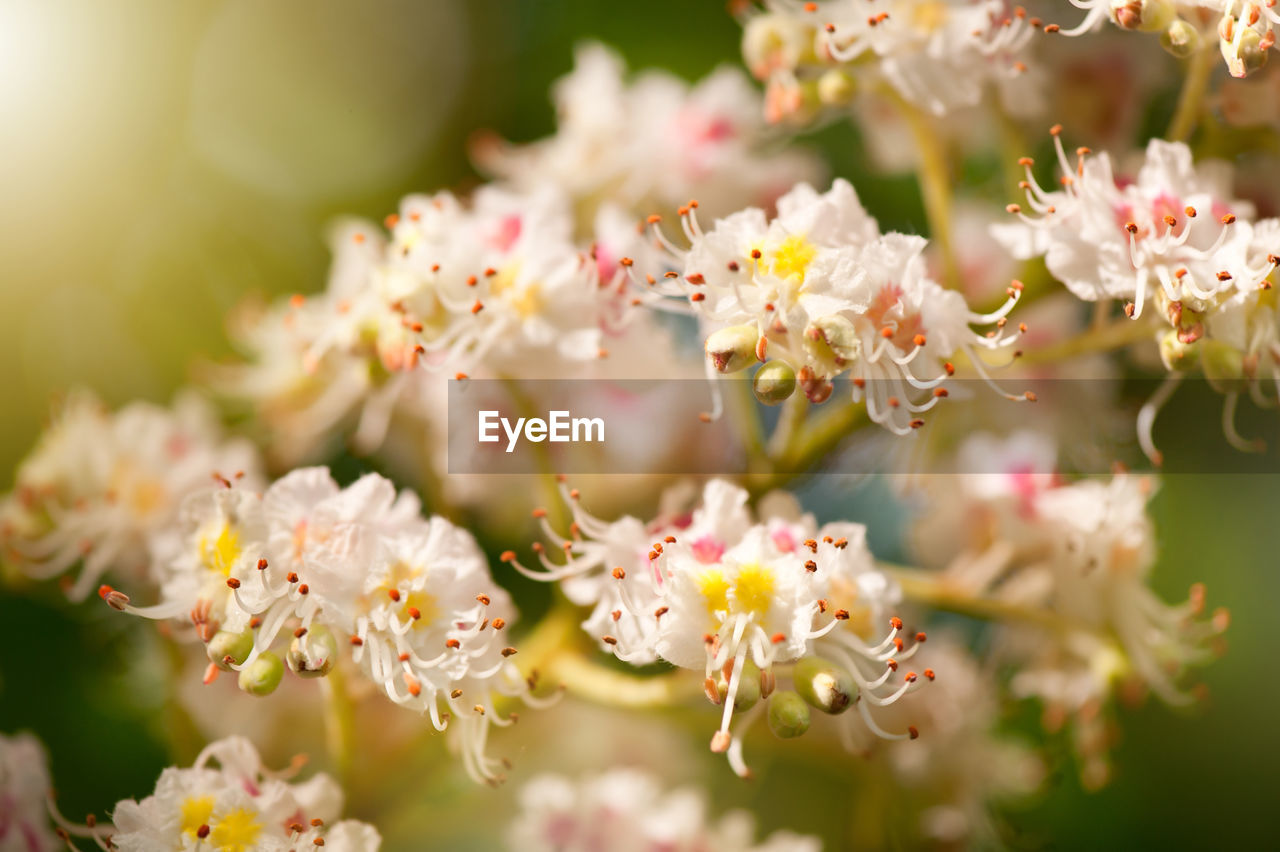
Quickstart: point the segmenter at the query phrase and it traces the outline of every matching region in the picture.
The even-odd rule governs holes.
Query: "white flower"
[[[123,800],[114,807],[111,824],[98,821],[86,826],[74,826],[58,820],[71,835],[91,838],[100,845],[127,852],[154,852],[205,849],[221,852],[275,852],[323,846],[346,852],[377,852],[382,840],[371,825],[349,820],[334,822],[342,809],[343,793],[332,779],[322,774],[295,784],[287,780],[291,772],[272,772],[264,767],[254,747],[243,737],[231,737],[212,743],[202,751],[191,768],[168,768],[159,776],[154,793],[140,801]]]
[[[1010,15],[1008,6],[997,0],[903,0],[890,7],[867,0],[801,3],[790,0],[767,0],[765,13],[749,16],[744,22],[743,53],[748,69],[767,84],[766,115],[772,120],[807,121],[821,108],[847,105],[859,88],[890,87],[897,97],[938,115],[978,103],[987,89],[997,87],[1014,108],[1029,100],[1017,84],[1027,71],[1029,41],[1042,23],[1019,7]]]
[[[754,821],[747,812],[735,811],[712,823],[703,796],[691,787],[665,791],[659,779],[635,769],[620,768],[575,780],[559,775],[540,775],[529,781],[520,792],[519,812],[508,830],[508,848],[522,852],[693,852],[704,849],[740,850],[744,852],[818,852],[822,845],[817,838],[779,831],[758,844],[754,839]]]
[[[1008,207],[1021,220],[1021,226],[994,226],[994,234],[1020,259],[1044,255],[1049,271],[1083,300],[1123,299],[1130,317],[1139,318],[1147,301],[1156,298],[1165,313],[1206,304],[1223,292],[1256,289],[1275,267],[1273,254],[1252,247],[1252,205],[1230,197],[1230,170],[1221,163],[1193,164],[1187,145],[1155,139],[1149,143],[1143,164],[1132,181],[1114,177],[1109,156],[1078,149],[1075,167],[1068,162],[1058,126],[1053,131],[1063,189],[1051,191],[1040,187],[1031,172],[1032,161],[1025,157],[1027,204]]]
[[[666,239],[651,216],[656,236],[666,247],[680,273],[670,272],[661,284],[644,284],[648,303],[667,308],[676,296],[684,299],[701,321],[706,338],[707,374],[736,372],[770,358],[792,371],[799,386],[812,402],[824,402],[833,392],[832,380],[846,373],[852,379],[854,401],[866,398],[869,418],[901,435],[923,424],[919,416],[948,394],[941,385],[956,369],[949,359],[963,355],[980,377],[987,377],[978,349],[1002,349],[1018,340],[1004,319],[1018,299],[1021,284],[1006,289],[1010,299],[997,311],[982,316],[969,311],[961,294],[946,290],[929,278],[921,255],[927,243],[922,238],[896,234],[881,235],[848,183],[839,179],[823,195],[802,183],[778,201],[778,214],[771,222],[761,210],[748,209],[717,221],[710,231],[702,232],[694,207],[681,208],[681,222],[691,247],[683,251]],[[999,329],[981,336],[970,325],[993,324]],[[719,415],[719,395],[711,418]]]
[[[67,590],[72,599],[83,599],[107,571],[159,582],[159,577],[146,577],[145,570],[152,562],[152,552],[174,522],[184,497],[213,484],[215,480],[258,482],[258,458],[249,443],[225,437],[211,407],[195,394],[180,394],[171,409],[137,401],[112,414],[87,392],[77,391],[67,398],[32,454],[19,466],[14,492],[3,499],[0,531],[7,554],[27,575],[41,579],[54,577],[80,562],[79,575]]]
[[[496,780],[499,762],[483,754],[490,724],[511,724],[496,710],[494,695],[521,696],[531,703],[526,682],[509,659],[516,651],[503,640],[504,628],[516,618],[510,597],[492,581],[485,558],[469,534],[440,518],[422,519],[417,497],[370,473],[346,488],[339,488],[325,468],[298,469],[272,485],[262,497],[234,488],[192,496],[184,508],[182,546],[171,558],[159,605],[135,608],[124,593],[103,586],[102,595],[112,607],[140,616],[192,623],[211,657],[206,682],[223,670],[238,672],[242,690],[261,695],[274,691],[283,673],[282,656],[299,677],[325,676],[337,663],[345,646],[362,672],[394,702],[429,715],[437,730],[445,730],[451,713],[456,719],[464,764],[473,777]],[[286,655],[277,644],[284,633],[293,636]]]
[[[47,803],[51,794],[51,787],[45,751],[40,742],[31,734],[21,733],[11,736],[0,735],[0,852],[52,852],[62,846],[51,829]]]
[[[821,171],[811,157],[796,151],[768,151],[759,96],[743,73],[734,68],[722,67],[692,87],[666,72],[646,71],[628,82],[621,57],[603,45],[588,42],[577,49],[574,70],[552,89],[559,123],[554,136],[518,147],[488,138],[474,149],[479,166],[522,192],[551,183],[570,196],[582,219],[579,230],[590,227],[596,208],[622,209],[633,219],[657,207],[669,207],[697,197],[709,210],[725,213],[748,204],[769,205],[784,188]]]
[[[865,530],[857,524],[832,524],[819,528],[811,516],[801,514],[793,498],[778,493],[761,500],[761,520],[754,523],[746,510],[747,492],[720,480],[707,484],[701,505],[682,523],[664,517],[648,525],[627,517],[610,525],[577,507],[578,491],[564,491],[574,516],[571,538],[562,538],[546,523],[543,528],[567,556],[559,565],[535,545],[544,566],[541,572],[522,567],[511,550],[501,557],[529,577],[561,581],[574,602],[594,607],[583,628],[593,632],[618,658],[641,665],[658,659],[702,673],[708,699],[723,707],[721,723],[711,742],[712,751],[725,752],[738,775],[750,774],[742,755],[742,734],[756,714],[732,732],[734,710],[745,710],[772,692],[777,681],[772,666],[815,655],[833,659],[848,680],[847,690],[827,712],[842,713],[856,693],[859,719],[871,733],[886,738],[907,737],[886,732],[875,720],[870,708],[890,704],[922,683],[914,672],[903,672],[901,685],[889,685],[901,661],[915,654],[898,636],[904,624],[886,612],[900,601],[898,587],[878,572],[865,545]],[[891,631],[880,641],[865,642],[887,619]]]

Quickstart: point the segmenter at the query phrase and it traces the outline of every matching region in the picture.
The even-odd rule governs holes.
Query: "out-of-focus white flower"
[[[692,87],[666,72],[646,71],[628,82],[623,61],[613,50],[593,42],[578,47],[574,70],[555,84],[553,94],[559,124],[555,135],[527,145],[513,145],[485,136],[472,149],[478,164],[505,184],[525,192],[550,183],[569,195],[580,218],[579,232],[590,230],[598,208],[622,211],[633,220],[656,207],[666,208],[696,197],[712,213],[726,213],[747,205],[768,206],[795,181],[815,178],[821,170],[814,159],[799,150],[771,151],[762,116],[760,97],[742,71],[724,66]]]
[[[112,811],[112,823],[94,822],[87,826],[74,826],[60,819],[63,829],[73,836],[90,838],[101,846],[128,852],[156,852],[160,850],[207,849],[219,852],[277,852],[322,846],[346,852],[377,852],[382,842],[379,833],[371,825],[353,820],[336,821],[342,810],[343,792],[328,775],[319,774],[303,782],[289,783],[294,771],[274,772],[265,768],[253,744],[241,737],[229,737],[207,745],[190,768],[169,767],[162,772],[153,794],[139,801],[123,800]]]
[[[936,114],[977,104],[988,89],[997,88],[1008,107],[1023,109],[1030,98],[1019,82],[1028,72],[1029,42],[1042,24],[1019,7],[1013,10],[998,0],[905,0],[887,8],[870,0],[839,0],[801,3],[796,0],[765,0],[763,12],[748,15],[744,20],[743,55],[749,70],[767,85],[766,116],[772,121],[809,121],[821,108],[844,106],[862,89],[888,89],[901,99]]]
[[[1265,65],[1276,40],[1274,26],[1280,20],[1271,0],[1097,0],[1071,0],[1072,4],[1085,12],[1084,19],[1068,30],[1052,24],[1046,30],[1074,36],[1090,32],[1109,20],[1121,29],[1160,35],[1162,45],[1175,56],[1184,57],[1202,50],[1210,50],[1215,41],[1232,77],[1244,77]]]
[[[12,736],[0,735],[0,852],[52,852],[61,846],[52,829],[47,803],[52,792],[45,749],[32,734],[20,733]]]
[[[233,488],[190,497],[184,509],[184,541],[169,562],[160,604],[136,608],[125,594],[105,585],[100,592],[109,605],[136,615],[194,625],[211,658],[206,680],[212,680],[220,670],[237,671],[241,689],[260,696],[274,691],[283,674],[284,662],[301,678],[328,675],[347,646],[360,670],[394,702],[429,715],[435,728],[444,730],[454,715],[465,767],[475,778],[497,779],[499,762],[484,755],[489,725],[512,723],[495,709],[494,694],[528,697],[528,685],[509,659],[516,651],[501,639],[516,613],[509,596],[491,580],[485,558],[469,534],[440,518],[422,519],[418,498],[373,473],[341,490],[324,468],[299,469],[273,484],[262,497]],[[277,645],[286,633],[293,638],[286,653]]]
[[[138,401],[111,413],[86,391],[75,391],[65,400],[35,449],[19,467],[13,492],[0,503],[0,532],[6,559],[13,562],[27,575],[41,580],[60,575],[79,562],[79,576],[67,586],[71,598],[83,599],[107,571],[158,583],[160,578],[146,575],[154,550],[170,530],[185,496],[207,488],[217,480],[257,483],[260,477],[258,456],[246,441],[226,438],[209,404],[194,394],[181,394],[170,409]]]
[[[621,768],[575,780],[559,775],[541,775],[528,782],[521,791],[519,812],[508,830],[508,848],[522,852],[693,852],[705,849],[741,850],[745,852],[818,852],[822,844],[817,838],[780,830],[759,843],[754,838],[754,821],[747,812],[735,811],[714,822],[707,815],[705,797],[693,788],[664,789],[659,779],[638,770]]]
[[[701,230],[694,206],[680,208],[681,222],[691,247],[679,250],[659,229],[656,216],[649,219],[679,271],[653,283],[637,281],[651,305],[667,307],[679,297],[699,317],[706,338],[707,374],[739,372],[759,361],[777,361],[812,402],[823,402],[833,393],[833,379],[848,373],[855,401],[865,398],[870,419],[901,435],[923,424],[919,416],[948,394],[941,386],[956,369],[949,359],[963,355],[982,378],[987,376],[979,350],[999,350],[1015,344],[1020,329],[1006,328],[1006,316],[1018,299],[1021,284],[1008,287],[1006,304],[984,316],[970,311],[959,293],[946,290],[928,277],[922,256],[926,240],[901,234],[882,235],[848,183],[839,179],[823,194],[802,183],[778,201],[778,215],[770,221],[762,210],[749,208],[717,221],[710,231]],[[978,334],[970,326],[984,324],[996,326],[989,334]]]
[[[1190,668],[1212,659],[1214,640],[1228,625],[1225,610],[1202,620],[1205,591],[1198,583],[1185,603],[1168,606],[1147,585],[1155,559],[1154,531],[1145,511],[1154,481],[1133,475],[1118,475],[1110,479],[1067,482],[1052,474],[1052,462],[1030,437],[1021,437],[1021,446],[970,448],[983,456],[986,474],[939,477],[919,551],[929,565],[946,567],[939,582],[958,594],[988,599],[1031,616],[1024,627],[1011,620],[1007,640],[999,642],[999,658],[1016,666],[1012,686],[1019,694],[1038,697],[1046,704],[1046,720],[1075,718],[1082,728],[1077,743],[1086,762],[1086,776],[1103,778],[1105,739],[1098,732],[1099,711],[1122,682],[1148,688],[1170,704],[1186,704],[1193,696],[1181,684]]]
[[[922,684],[915,672],[902,672],[900,684],[890,685],[900,664],[919,647],[904,648],[901,620],[886,613],[901,600],[898,588],[876,569],[865,544],[865,528],[848,522],[819,527],[788,495],[774,494],[761,501],[761,520],[752,522],[745,490],[716,479],[706,485],[700,506],[683,518],[661,517],[650,525],[628,517],[609,524],[581,510],[576,489],[563,492],[574,513],[571,538],[563,538],[545,522],[544,530],[567,556],[564,563],[555,562],[537,545],[542,571],[522,567],[511,550],[501,557],[529,577],[560,581],[573,601],[594,608],[583,627],[593,633],[618,658],[641,665],[659,659],[703,673],[707,698],[724,709],[710,748],[727,754],[736,773],[749,774],[742,752],[742,735],[756,714],[731,731],[735,711],[747,711],[773,691],[777,680],[772,666],[808,658],[826,663],[839,674],[819,673],[820,690],[810,689],[807,700],[835,715],[856,704],[865,729],[883,738],[906,738],[908,734],[889,734],[874,720],[871,708],[888,705]],[[891,625],[887,636],[871,639],[886,618]]]

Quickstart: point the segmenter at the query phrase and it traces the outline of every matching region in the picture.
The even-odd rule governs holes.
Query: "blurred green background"
[[[195,357],[226,354],[222,317],[244,294],[319,290],[327,272],[323,225],[337,213],[382,217],[407,192],[475,182],[464,149],[470,133],[485,128],[517,140],[537,138],[555,127],[547,88],[571,66],[573,44],[590,36],[618,47],[633,67],[661,66],[693,79],[723,62],[736,63],[739,28],[719,0],[650,0],[646,2],[331,0],[115,0],[111,3],[2,0],[0,14],[0,352],[4,368],[0,463],[6,478],[39,432],[53,394],[76,384],[89,385],[115,404],[136,397],[166,400]],[[1121,713],[1123,736],[1112,786],[1095,795],[1079,791],[1071,766],[1055,767],[1043,798],[1010,816],[1016,846],[1062,848],[1250,845],[1269,834],[1280,750],[1271,717],[1280,691],[1270,665],[1280,591],[1275,533],[1280,484],[1274,477],[1169,477],[1154,505],[1163,553],[1154,586],[1169,599],[1180,599],[1195,579],[1209,583],[1211,603],[1233,610],[1229,655],[1205,673],[1212,697],[1207,707],[1182,715],[1156,705]],[[135,665],[158,654],[149,630],[94,606],[69,609],[51,588],[0,597],[0,730],[32,729],[48,743],[63,803],[73,815],[146,793],[166,762],[164,683]],[[754,785],[736,784],[726,771],[714,794],[717,804],[757,806],[766,825],[824,829],[830,849],[861,845],[840,814],[804,810],[858,791],[809,798],[808,784],[841,785],[839,774],[818,779],[777,773]],[[885,227],[924,230],[913,181],[868,175],[855,131],[840,123],[815,137],[836,174],[849,177]],[[856,519],[874,522],[877,502],[862,494],[837,505]],[[1216,433],[1216,413],[1205,412],[1205,430]]]

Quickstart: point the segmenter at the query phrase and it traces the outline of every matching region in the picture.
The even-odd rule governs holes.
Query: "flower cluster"
[[[1274,27],[1280,20],[1272,0],[1125,0],[1071,0],[1072,4],[1086,13],[1084,17],[1075,27],[1059,30],[1064,35],[1079,35],[1092,31],[1108,20],[1123,30],[1159,34],[1162,46],[1175,56],[1186,57],[1208,49],[1215,41],[1232,76],[1244,77],[1265,65],[1276,42]]]
[[[982,352],[1011,348],[1026,327],[1010,328],[1005,318],[1018,299],[1022,286],[1015,281],[1007,290],[1008,300],[988,315],[971,312],[958,292],[946,290],[928,276],[922,256],[925,239],[896,233],[882,235],[849,183],[838,179],[825,194],[801,183],[779,200],[774,219],[752,207],[716,221],[708,232],[699,227],[696,201],[678,211],[690,247],[681,250],[660,231],[656,215],[649,220],[676,270],[660,280],[651,275],[641,283],[651,304],[678,300],[692,309],[703,325],[708,375],[737,373],[758,362],[765,362],[755,376],[755,391],[763,403],[779,404],[799,387],[811,402],[820,403],[832,396],[834,379],[846,374],[852,381],[854,401],[865,399],[869,419],[901,435],[923,424],[920,416],[948,394],[942,384],[958,369],[951,359],[962,358],[981,378],[988,378]],[[975,332],[972,325],[991,325],[989,333]]]
[[[511,189],[525,193],[550,184],[571,197],[582,231],[595,230],[597,241],[608,243],[610,221],[618,217],[634,218],[656,207],[670,207],[696,195],[709,210],[726,214],[749,204],[767,206],[796,181],[814,177],[822,170],[811,156],[796,147],[778,151],[763,122],[760,96],[740,69],[723,66],[692,86],[667,73],[647,70],[628,82],[623,61],[613,50],[595,42],[577,48],[574,70],[552,87],[559,128],[553,136],[525,145],[511,145],[489,135],[478,138],[472,153],[479,166]]]
[[[1053,472],[1055,448],[1026,434],[1003,442],[974,438],[963,451],[982,456],[984,472],[949,476],[930,502],[918,544],[924,561],[943,567],[944,589],[1007,607],[1009,640],[1001,643],[998,657],[1017,668],[1011,685],[1017,695],[1038,697],[1045,705],[1046,723],[1055,726],[1072,717],[1078,722],[1077,745],[1085,761],[1084,776],[1096,784],[1105,779],[1105,738],[1098,713],[1120,683],[1151,691],[1170,704],[1189,704],[1194,694],[1180,684],[1191,667],[1213,659],[1214,640],[1228,625],[1225,610],[1202,619],[1206,590],[1197,583],[1184,603],[1168,606],[1147,585],[1156,561],[1154,531],[1145,509],[1155,484],[1148,478],[1120,473],[1108,481],[1093,479],[1067,482]]]
[[[1151,302],[1170,326],[1157,336],[1166,368],[1179,373],[1200,367],[1207,378],[1225,387],[1228,397],[1224,420],[1227,436],[1240,448],[1249,446],[1235,432],[1232,414],[1240,391],[1246,387],[1262,405],[1271,405],[1259,381],[1275,382],[1280,376],[1273,277],[1280,250],[1280,219],[1255,219],[1252,205],[1231,196],[1231,170],[1225,163],[1195,163],[1185,144],[1151,140],[1135,178],[1115,176],[1109,155],[1078,147],[1074,167],[1068,159],[1058,126],[1052,130],[1061,176],[1059,190],[1045,190],[1035,179],[1030,158],[1024,158],[1026,205],[1009,205],[1020,224],[993,226],[993,233],[1019,258],[1043,256],[1049,271],[1084,301],[1124,300],[1126,315],[1138,320]],[[1145,452],[1158,461],[1150,430],[1163,395],[1155,400],[1138,424]]]
[[[238,481],[252,487],[260,480],[258,455],[247,441],[226,438],[213,409],[193,392],[180,395],[171,408],[136,401],[112,413],[88,392],[77,391],[67,396],[36,448],[19,466],[13,491],[0,502],[0,539],[6,559],[32,578],[48,580],[79,564],[79,576],[67,579],[68,595],[76,600],[86,597],[109,570],[134,580],[151,581],[147,573],[155,551],[166,542],[185,497],[220,482]]]
[[[137,852],[196,849],[214,852],[301,852],[321,847],[342,852],[378,852],[382,839],[373,825],[353,820],[337,820],[343,807],[343,791],[328,775],[318,774],[303,782],[290,783],[297,767],[277,772],[267,769],[253,745],[243,737],[230,737],[208,744],[190,768],[170,767],[163,770],[153,793],[140,801],[124,800],[114,806],[111,823],[91,818],[86,825],[71,824],[56,811],[52,812],[68,848],[77,849],[74,838],[87,838],[103,849]]]
[[[822,108],[847,105],[861,90],[890,92],[898,99],[939,115],[978,103],[986,91],[995,87],[1010,103],[1028,100],[1021,94],[1028,71],[1030,41],[1043,24],[1020,7],[1012,10],[1000,0],[907,0],[887,9],[871,0],[838,0],[800,3],[795,0],[765,0],[764,10],[745,15],[742,53],[750,73],[766,83],[766,116],[772,121],[809,122]]]
[[[926,634],[915,633],[916,645],[905,647],[902,620],[887,613],[899,600],[898,588],[876,569],[865,543],[865,528],[848,522],[820,526],[787,495],[777,493],[761,500],[761,520],[752,521],[745,490],[718,479],[708,482],[697,507],[645,523],[629,516],[608,524],[579,508],[577,490],[563,490],[574,517],[569,539],[561,536],[544,520],[544,531],[566,556],[562,564],[551,559],[539,543],[540,570],[526,568],[510,550],[501,557],[529,577],[560,582],[571,601],[594,609],[582,626],[619,659],[641,665],[660,659],[704,674],[707,699],[723,708],[720,725],[711,742],[712,751],[725,752],[738,775],[749,774],[742,754],[743,734],[757,713],[733,730],[733,716],[767,698],[770,726],[782,738],[803,734],[810,724],[809,705],[835,716],[856,705],[861,726],[846,726],[850,741],[865,740],[867,733],[887,739],[915,737],[915,729],[891,734],[876,721],[874,714],[935,677],[932,670],[898,672],[900,663],[913,656]],[[796,692],[777,691],[776,665],[788,664]]]
[[[638,770],[618,768],[598,776],[573,780],[560,775],[541,775],[527,782],[520,794],[520,810],[508,831],[508,847],[515,852],[586,852],[603,849],[612,852],[680,852],[707,849],[731,849],[746,852],[817,852],[822,848],[819,839],[780,830],[757,844],[751,815],[737,810],[712,823],[708,818],[704,797],[694,789],[663,790],[658,779]]]
[[[428,714],[434,727],[443,731],[456,716],[464,765],[475,778],[496,780],[501,762],[484,755],[489,726],[511,724],[495,704],[495,695],[528,697],[528,686],[509,658],[516,652],[503,638],[516,613],[508,594],[491,579],[486,561],[470,535],[439,517],[422,519],[417,498],[374,473],[340,489],[325,468],[303,468],[280,479],[261,495],[235,486],[191,495],[182,508],[182,535],[162,568],[165,575],[159,604],[138,608],[125,593],[104,585],[99,593],[110,606],[146,618],[179,620],[205,642],[210,660],[206,681],[225,671],[238,671],[240,688],[254,695],[267,695],[278,687],[285,665],[303,678],[326,676],[338,663],[342,646],[350,649],[353,663],[396,704]]]

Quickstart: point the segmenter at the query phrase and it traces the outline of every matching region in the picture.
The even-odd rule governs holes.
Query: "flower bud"
[[[1121,28],[1146,32],[1156,32],[1166,29],[1175,19],[1175,10],[1171,0],[1111,0],[1111,18]]]
[[[848,104],[853,98],[856,92],[855,82],[851,75],[840,69],[831,69],[822,74],[818,81],[817,88],[819,100],[825,105],[832,106],[838,106]]]
[[[756,361],[756,347],[759,336],[756,326],[748,324],[723,328],[711,334],[706,340],[705,347],[706,353],[719,373],[734,373],[746,368]]]
[[[279,657],[270,651],[265,651],[253,663],[240,671],[238,683],[240,689],[252,695],[263,696],[271,694],[278,686],[283,676],[284,666]]]
[[[327,675],[332,669],[336,661],[338,652],[337,644],[331,632],[322,625],[313,624],[305,635],[294,639],[286,656],[289,667],[294,673],[303,678],[312,678]]]
[[[1178,58],[1187,58],[1201,48],[1201,39],[1200,34],[1196,27],[1179,18],[1175,20],[1161,36],[1161,43],[1165,50]]]
[[[254,642],[253,631],[247,630],[241,633],[234,633],[227,631],[219,631],[211,638],[206,647],[207,654],[211,662],[224,671],[231,671],[231,664],[239,665],[244,662],[252,650]]]
[[[758,667],[750,661],[746,661],[735,693],[734,706],[735,711],[746,711],[755,705],[761,697],[761,673]],[[722,679],[720,691],[722,696],[727,695],[729,683]]]
[[[857,694],[857,687],[849,673],[838,665],[822,658],[807,656],[797,662],[792,676],[797,693],[810,705],[828,714],[837,715],[848,709]]]
[[[789,691],[779,691],[772,695],[768,703],[768,723],[774,734],[780,738],[787,739],[800,736],[808,730],[811,722],[811,716],[809,706],[797,693]]]
[[[1246,27],[1236,38],[1228,39],[1224,37],[1220,38],[1220,50],[1233,77],[1241,78],[1259,69],[1268,61],[1270,44],[1263,46],[1263,36],[1251,27]],[[1243,22],[1237,22],[1236,26],[1245,27]]]
[[[858,358],[861,350],[861,344],[855,327],[850,320],[839,314],[829,314],[815,319],[805,328],[804,337],[806,347],[816,360],[832,368],[829,372],[839,372],[842,367]]]
[[[1162,333],[1159,342],[1159,350],[1161,358],[1167,370],[1183,372],[1191,370],[1198,364],[1200,351],[1196,341],[1184,342],[1180,333],[1179,329],[1169,329]]]
[[[796,375],[792,367],[783,361],[773,360],[762,366],[754,375],[753,390],[756,397],[763,404],[772,406],[780,404],[793,395],[797,386]]]

